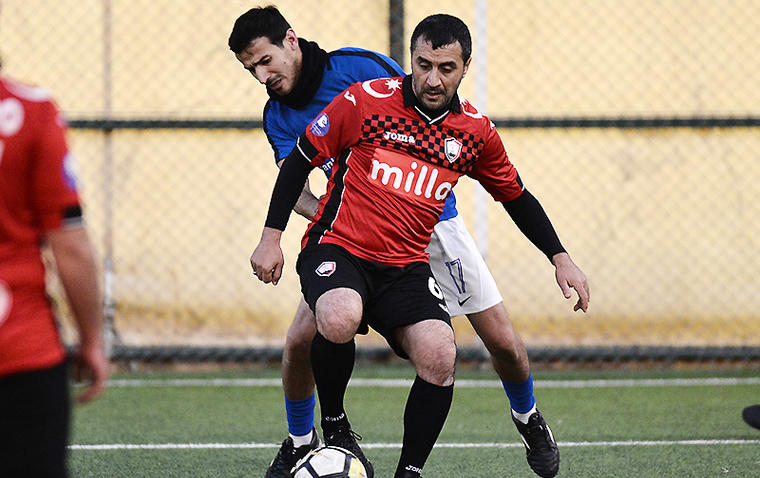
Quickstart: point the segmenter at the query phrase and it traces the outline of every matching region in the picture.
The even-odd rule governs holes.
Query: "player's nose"
[[[428,74],[426,81],[426,82],[429,86],[434,87],[440,86],[441,82],[440,80],[441,80],[440,76],[437,71],[434,69]]]
[[[253,71],[254,76],[262,85],[266,85],[266,84],[271,76],[271,75],[268,71],[261,69],[257,69]]]

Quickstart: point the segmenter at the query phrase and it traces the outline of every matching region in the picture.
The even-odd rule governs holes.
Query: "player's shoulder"
[[[393,76],[402,75],[403,71],[397,62],[385,55],[377,52],[356,47],[345,47],[328,53],[328,68],[343,70],[352,70],[359,74],[366,73],[376,77],[380,74],[384,76]]]
[[[384,100],[397,97],[402,98],[402,91],[403,77],[391,77],[389,78],[381,78],[369,80],[352,85],[351,89],[360,95],[364,98],[372,100]]]
[[[488,117],[480,112],[469,100],[460,97],[460,106],[462,114],[469,120],[474,122],[484,128],[489,130],[495,126]]]
[[[22,83],[18,81],[1,76],[0,83],[0,132],[3,136],[11,136],[27,125],[31,128],[35,128],[42,124],[47,124],[54,122],[61,127],[66,127],[66,120],[61,114],[49,91],[43,88]]]
[[[44,88],[23,83],[3,76],[0,80],[4,89],[8,96],[13,96],[20,100],[28,102],[37,103],[52,102],[52,98],[49,91]]]

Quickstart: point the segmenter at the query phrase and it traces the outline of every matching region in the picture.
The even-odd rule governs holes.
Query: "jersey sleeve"
[[[310,124],[302,137],[306,142],[299,141],[299,146],[304,154],[313,166],[318,167],[331,158],[335,158],[342,152],[358,142],[361,136],[362,105],[361,100],[361,84],[354,84],[342,93],[334,98],[328,105]]]
[[[264,130],[268,140],[274,152],[275,163],[278,163],[286,157],[292,150],[295,146],[297,138],[287,132],[282,126],[275,116],[269,114],[272,102],[268,101],[264,109],[263,116]]]
[[[524,187],[516,169],[509,159],[500,137],[495,127],[491,124],[484,148],[473,169],[470,176],[479,181],[482,185],[496,201],[507,202],[515,199],[522,194]]]
[[[33,154],[32,185],[33,201],[40,226],[44,232],[58,229],[64,226],[80,224],[82,220],[82,214],[77,187],[77,169],[74,157],[68,148],[66,140],[66,123],[52,102],[46,102],[39,105],[39,115],[35,115],[31,125],[35,132]]]

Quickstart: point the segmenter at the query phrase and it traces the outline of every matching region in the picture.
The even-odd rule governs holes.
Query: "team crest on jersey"
[[[335,272],[336,268],[336,263],[333,261],[325,261],[318,266],[315,271],[318,276],[325,277],[329,277]]]
[[[454,138],[447,138],[444,143],[444,150],[446,159],[450,162],[454,162],[460,157],[462,150],[463,146],[461,142]]]
[[[316,118],[312,124],[311,129],[312,133],[319,137],[324,136],[328,133],[329,129],[329,118],[327,114],[323,112]]]
[[[10,292],[10,288],[4,282],[0,280],[0,324],[1,326],[9,314],[11,308],[12,302],[12,296]]]
[[[22,104],[15,98],[7,98],[7,99],[0,101],[0,135],[7,137],[15,135],[20,129],[24,122],[24,110]]]

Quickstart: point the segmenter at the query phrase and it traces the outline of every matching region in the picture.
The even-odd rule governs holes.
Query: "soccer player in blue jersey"
[[[356,48],[344,48],[328,53],[313,42],[300,39],[275,7],[253,8],[238,18],[229,39],[229,46],[243,66],[260,82],[265,85],[270,98],[264,109],[264,128],[275,154],[275,161],[279,167],[308,125],[329,102],[353,83],[379,78],[405,75],[395,61],[381,54]],[[453,192],[448,198],[427,250],[430,255],[430,266],[443,292],[451,316],[466,315],[490,352],[494,367],[502,381],[511,406],[511,417],[524,440],[529,464],[539,476],[550,477],[556,475],[559,463],[559,453],[552,434],[536,407],[527,353],[508,316],[495,282],[457,212]],[[302,300],[287,334],[282,369],[289,434],[266,473],[267,478],[288,477],[295,462],[320,444],[314,425],[314,382],[310,361],[310,347],[316,331],[315,317],[306,302]],[[319,201],[311,192],[307,181],[294,210],[310,220],[316,214]],[[352,430],[340,430],[339,441],[353,451],[358,449]],[[586,310],[588,303],[588,288],[580,287],[574,310]],[[558,277],[559,284],[566,298],[571,297],[570,284]],[[322,168],[329,178],[332,163],[327,162]],[[336,436],[326,437],[328,444],[336,443]]]

